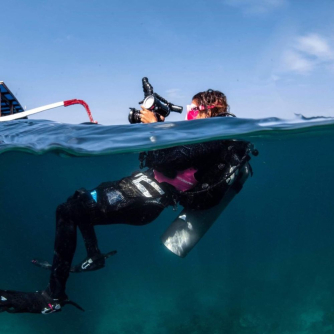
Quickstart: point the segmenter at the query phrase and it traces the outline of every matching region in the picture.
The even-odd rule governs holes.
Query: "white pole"
[[[26,111],[17,113],[12,115],[4,116],[0,117],[0,122],[13,120],[21,118],[32,115],[33,114],[41,112],[46,110],[55,108],[59,107],[64,106],[64,101],[60,102],[59,102],[51,104],[36,108]]]

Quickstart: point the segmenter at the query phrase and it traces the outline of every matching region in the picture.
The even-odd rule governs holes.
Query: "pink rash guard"
[[[163,175],[164,174],[155,170],[153,171],[154,173],[155,179],[160,183],[164,182],[168,183],[172,185],[178,190],[183,192],[191,189],[196,186],[198,182],[195,178],[194,174],[198,171],[192,167],[185,170],[177,172],[177,176],[173,179],[167,177]]]

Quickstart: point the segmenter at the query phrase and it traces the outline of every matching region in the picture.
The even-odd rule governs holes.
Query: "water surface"
[[[61,313],[48,316],[1,314],[1,333],[109,333],[240,333],[303,334],[332,333],[334,329],[333,297],[334,211],[332,190],[334,186],[334,157],[331,149],[334,138],[334,123],[332,119],[318,118],[305,120],[300,116],[288,121],[272,118],[263,120],[227,119],[144,125],[110,126],[61,124],[47,121],[19,121],[0,124],[0,156],[1,166],[0,189],[0,261],[1,265],[0,288],[30,291],[46,288],[48,272],[30,265],[30,260],[35,257],[52,259],[55,226],[54,219],[55,208],[80,187],[92,188],[104,181],[116,180],[129,174],[139,168],[138,151],[223,138],[234,138],[252,141],[261,154],[251,159],[254,175],[200,242],[185,259],[178,258],[161,245],[159,238],[180,210],[166,209],[154,223],[141,227],[118,225],[96,227],[102,252],[118,249],[118,254],[109,260],[106,268],[96,272],[72,275],[68,283],[68,295],[86,309],[85,314],[67,305]],[[76,264],[86,256],[80,240],[75,259]]]

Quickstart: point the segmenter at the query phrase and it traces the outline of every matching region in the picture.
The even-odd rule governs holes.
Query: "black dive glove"
[[[84,311],[79,305],[73,302],[68,299],[52,299],[46,291],[42,291],[38,292],[30,293],[15,291],[5,290],[0,290],[0,312],[19,313],[35,313],[48,314],[61,311],[61,307],[66,304],[70,304],[74,306],[83,311]]]

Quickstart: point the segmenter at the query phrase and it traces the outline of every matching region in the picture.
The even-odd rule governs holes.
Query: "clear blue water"
[[[68,283],[68,295],[86,309],[85,314],[68,305],[62,312],[48,316],[25,314],[17,315],[0,313],[0,334],[35,333],[95,333],[100,334],[170,333],[313,334],[334,333],[334,269],[332,264],[334,256],[333,153],[334,119],[315,118],[307,120],[297,116],[292,122],[275,119],[252,120],[242,119],[225,119],[145,125],[109,126],[60,124],[47,121],[19,121],[0,124],[0,157],[1,165],[0,188],[0,288],[33,291],[47,287],[49,273],[30,264],[32,258],[52,259],[55,226],[54,213],[56,206],[81,187],[92,188],[104,181],[116,180],[128,175],[138,168],[138,151],[221,138],[238,138],[252,141],[261,153],[251,161],[254,175],[192,252],[184,259],[179,258],[162,246],[159,238],[178,213],[171,209],[166,210],[154,223],[141,227],[118,225],[96,227],[102,252],[118,249],[118,254],[108,260],[106,268],[96,272],[72,275]],[[79,241],[75,263],[85,258],[83,243]]]

